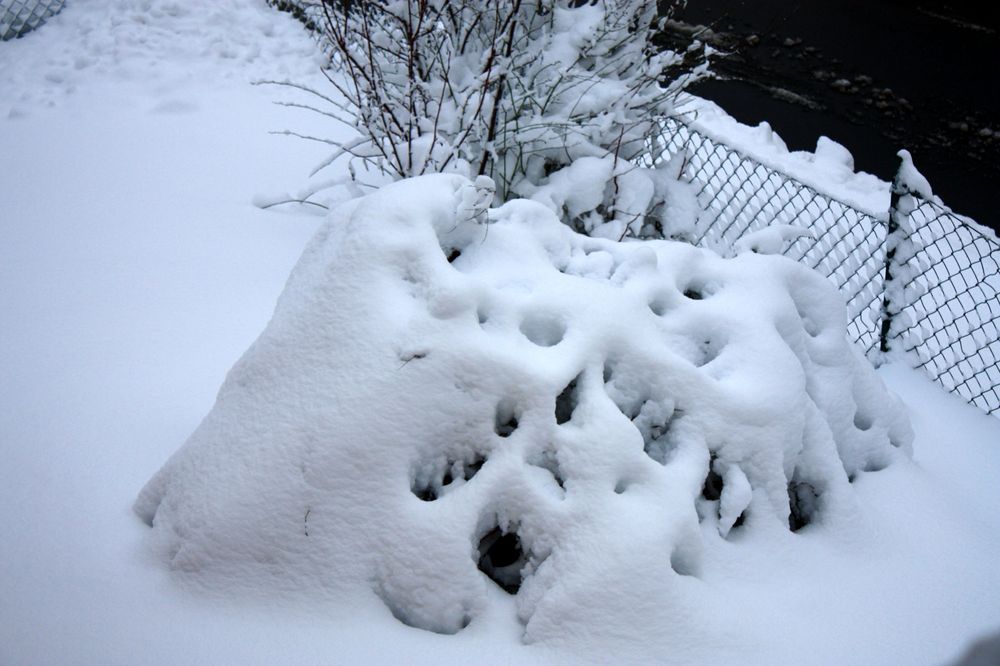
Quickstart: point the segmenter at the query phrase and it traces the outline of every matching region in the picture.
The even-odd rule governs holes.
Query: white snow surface
[[[192,575],[168,572],[151,547],[151,532],[130,510],[136,492],[210,409],[222,376],[271,318],[273,302],[318,220],[289,210],[264,212],[249,204],[258,192],[294,188],[324,151],[311,144],[268,136],[267,130],[289,126],[289,110],[270,106],[271,91],[246,86],[244,81],[285,71],[315,77],[313,43],[286,15],[273,14],[260,2],[212,4],[234,14],[274,23],[274,58],[266,62],[192,56],[244,33],[221,19],[182,33],[155,59],[160,84],[94,67],[72,75],[70,84],[47,78],[38,63],[86,54],[86,45],[66,35],[113,32],[111,2],[72,3],[41,30],[0,46],[0,440],[0,664],[332,663],[751,663],[945,663],[961,654],[968,642],[1000,627],[1000,520],[994,508],[1000,504],[1000,425],[911,370],[889,365],[878,373],[903,400],[915,433],[913,461],[901,459],[880,472],[861,472],[850,486],[857,520],[842,531],[820,521],[794,534],[744,525],[723,536],[712,515],[699,527],[702,549],[698,575],[671,578],[676,597],[627,607],[620,618],[596,597],[578,607],[575,627],[607,622],[606,629],[523,645],[515,600],[489,583],[485,612],[454,636],[408,628],[367,588],[324,599],[275,591],[269,575],[264,597],[178,585]],[[624,597],[639,584],[617,565],[615,552],[580,551],[577,560],[597,564],[600,597]],[[201,2],[129,2],[135,30],[157,32],[172,20],[163,7],[203,12]],[[747,496],[737,472],[718,470],[733,493],[722,512],[728,521]],[[430,511],[485,478],[490,461],[468,485],[420,507]],[[151,62],[139,48],[118,54],[118,64],[140,66]],[[671,605],[696,612],[657,623]],[[435,358],[411,358],[400,374]],[[533,477],[548,482],[548,458]],[[471,191],[463,200],[475,211],[479,197]],[[385,479],[380,470],[359,469],[358,474]],[[491,225],[485,246],[505,222]],[[318,122],[305,131],[330,132]],[[383,404],[362,406],[376,414]]]

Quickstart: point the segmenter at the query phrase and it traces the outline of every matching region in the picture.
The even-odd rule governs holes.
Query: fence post
[[[913,324],[908,313],[903,310],[916,303],[922,293],[922,287],[914,282],[920,273],[918,263],[914,260],[921,247],[910,222],[910,215],[917,207],[920,201],[934,199],[929,183],[916,168],[908,151],[900,150],[897,154],[901,160],[892,183],[887,231],[882,305],[880,315],[879,349],[883,357],[890,350],[895,335]]]
[[[899,208],[900,199],[904,192],[901,181],[901,172],[903,164],[902,158],[891,185],[890,203],[885,244],[886,248],[883,281],[883,299],[880,314],[879,350],[884,356],[889,350],[889,337],[893,315],[896,310],[892,302],[892,283],[894,275],[894,261],[898,243],[897,238],[899,234],[901,212]]]

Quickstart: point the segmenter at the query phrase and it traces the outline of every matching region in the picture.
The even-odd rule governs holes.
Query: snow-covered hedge
[[[675,53],[653,43],[655,35],[666,19],[671,3],[661,3],[665,14],[658,16],[657,4],[643,0],[600,0],[592,3],[567,0],[499,0],[489,3],[448,0],[382,0],[352,4],[328,0],[310,14],[332,52],[330,82],[340,96],[315,93],[319,110],[357,130],[358,138],[341,144],[322,167],[342,157],[350,158],[350,183],[368,185],[440,171],[493,177],[501,201],[519,197],[540,200],[578,231],[617,239],[627,235],[663,237],[666,211],[672,204],[669,188],[677,186],[675,169],[638,167],[639,156],[649,165],[659,158],[659,120],[672,109],[675,96],[688,82],[706,74],[705,49],[695,42],[687,53]]]
[[[908,455],[912,434],[902,407],[845,339],[845,306],[826,279],[791,260],[748,253],[728,260],[689,245],[667,241],[617,242],[575,234],[542,204],[519,199],[487,212],[492,182],[439,174],[399,182],[340,208],[309,245],[290,279],[268,327],[230,372],[211,412],[186,444],[145,487],[135,505],[172,568],[208,588],[287,589],[334,595],[370,589],[405,623],[439,632],[457,632],[496,604],[497,586],[513,594],[528,642],[595,628],[602,624],[687,621],[705,540],[740,535],[785,539],[789,531],[844,530],[860,513],[850,480]]]

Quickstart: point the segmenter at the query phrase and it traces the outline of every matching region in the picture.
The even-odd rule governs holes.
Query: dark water
[[[689,6],[674,15],[680,22],[711,27],[710,44],[733,54],[715,63],[720,79],[697,84],[691,91],[717,102],[743,123],[769,122],[792,150],[813,150],[818,135],[826,135],[845,145],[854,155],[857,168],[891,180],[898,163],[895,152],[904,147],[910,150],[919,169],[928,177],[935,191],[953,209],[995,229],[1000,225],[995,199],[1000,192],[1000,8],[967,2],[905,2],[889,0],[689,0]]]

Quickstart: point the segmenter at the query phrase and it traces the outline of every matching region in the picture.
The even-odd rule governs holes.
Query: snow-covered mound
[[[514,201],[485,213],[490,183],[437,174],[395,184],[337,210],[311,243],[290,278],[269,326],[228,375],[212,411],[185,445],[144,488],[135,505],[173,568],[208,588],[301,590],[330,595],[370,588],[402,622],[447,634],[459,631],[497,600],[497,585],[514,594],[528,642],[594,629],[614,617],[633,623],[690,622],[684,602],[697,594],[703,540],[711,530],[738,543],[737,535],[844,529],[859,514],[850,480],[859,472],[879,469],[910,453],[911,428],[898,402],[845,339],[845,307],[834,289],[819,275],[787,259],[748,253],[727,260],[695,247],[664,241],[620,243],[573,234],[541,203]]]

